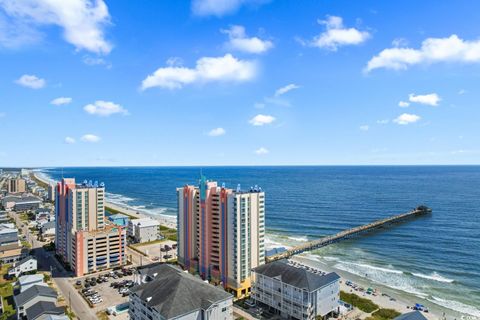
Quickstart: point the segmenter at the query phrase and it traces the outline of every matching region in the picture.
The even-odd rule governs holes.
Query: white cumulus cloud
[[[265,52],[274,47],[273,42],[267,40],[263,40],[257,37],[248,37],[243,26],[238,25],[234,25],[229,29],[221,31],[229,36],[229,41],[225,44],[228,49],[240,51],[250,53],[259,54]]]
[[[74,144],[76,141],[74,138],[70,137],[67,136],[64,140],[65,143],[68,144]]]
[[[295,84],[289,84],[276,90],[274,95],[277,97],[282,95],[292,90],[294,90],[299,88],[301,87]]]
[[[358,45],[364,42],[371,37],[370,33],[366,31],[361,31],[355,28],[346,28],[343,23],[343,18],[336,16],[327,16],[326,20],[319,20],[318,23],[325,25],[326,31],[315,37],[309,44],[313,46],[330,50],[335,51],[341,46],[352,45]]]
[[[258,155],[264,155],[269,153],[269,150],[264,147],[260,147],[259,149],[255,150],[255,153]]]
[[[227,14],[231,14],[237,11],[241,6],[246,5],[259,5],[267,2],[270,0],[192,0],[192,10],[195,15],[204,16],[214,15],[215,16],[220,17]]]
[[[209,131],[208,135],[214,137],[225,135],[226,131],[224,128],[218,127],[220,128],[215,128]]]
[[[441,99],[438,94],[434,93],[430,93],[432,94],[419,95],[411,94],[409,96],[409,101],[411,102],[423,104],[433,106],[438,106],[438,105],[441,100]]]
[[[93,115],[104,116],[109,116],[115,114],[119,114],[128,115],[128,111],[125,109],[120,105],[109,101],[98,100],[93,103],[94,104],[89,104],[85,106],[84,105],[84,110],[88,113]]]
[[[107,54],[112,50],[112,45],[105,39],[104,30],[106,26],[110,24],[110,17],[107,6],[103,0],[24,0],[20,1],[14,0],[0,0],[0,6],[9,17],[24,25],[35,27],[39,25],[55,25],[62,28],[65,40],[73,45],[78,49],[103,54]]]
[[[362,131],[368,131],[369,129],[369,125],[362,125],[358,128]]]
[[[480,40],[475,40],[471,41],[462,39],[454,34],[447,38],[428,38],[423,41],[419,49],[415,49],[403,47],[388,48],[383,50],[369,61],[365,69],[366,72],[381,68],[397,70],[403,70],[413,65],[438,63],[443,62],[480,63]]]
[[[14,82],[22,86],[34,89],[39,89],[45,87],[46,83],[46,81],[45,80],[34,75],[30,75],[24,74],[26,75],[23,75],[18,79]]]
[[[405,101],[400,101],[398,104],[399,107],[405,108],[410,106],[410,103]]]
[[[257,72],[257,67],[254,61],[241,60],[236,58],[229,53],[222,57],[204,57],[197,60],[195,68],[188,68],[180,66],[170,66],[157,69],[154,73],[150,75],[142,81],[141,89],[145,90],[149,88],[156,87],[171,89],[177,89],[181,88],[185,85],[200,82],[223,82],[227,81],[238,82],[248,81],[254,78]]]
[[[414,123],[420,120],[421,118],[420,116],[413,114],[403,113],[395,119],[393,121],[398,124],[401,125],[407,125],[411,123]]]
[[[248,122],[254,126],[261,126],[273,123],[275,121],[275,117],[268,115],[258,114]]]
[[[55,99],[50,102],[52,105],[56,105],[57,106],[69,104],[72,102],[72,98],[68,97],[60,97]]]
[[[86,142],[95,143],[100,141],[102,139],[98,136],[93,134],[86,134],[81,137],[82,142],[83,141]]]

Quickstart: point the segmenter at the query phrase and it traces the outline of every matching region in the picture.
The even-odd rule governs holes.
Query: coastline
[[[346,279],[350,280],[366,288],[370,287],[377,288],[379,292],[386,293],[390,296],[396,299],[396,301],[390,301],[388,297],[366,295],[361,292],[352,292],[358,295],[370,299],[383,308],[391,308],[403,313],[413,311],[406,306],[413,306],[417,301],[427,305],[430,312],[423,314],[430,319],[441,319],[444,311],[449,319],[460,318],[462,314],[452,309],[440,306],[433,302],[401,290],[397,290],[386,285],[364,277],[358,276],[349,272],[330,266],[315,258],[307,256],[298,256],[293,259],[301,262],[304,264],[326,271],[336,271],[342,278],[342,290],[346,292],[350,292],[351,288],[344,285]],[[127,215],[139,218],[149,217],[159,221],[161,225],[166,226],[173,229],[177,228],[175,216],[147,213],[135,207],[131,207],[123,203],[113,202],[106,200],[106,207]],[[290,240],[299,241],[307,241],[300,237],[289,236],[285,235],[285,238],[278,242],[273,241],[271,244],[277,247],[282,246],[288,247],[289,245],[285,243]],[[50,183],[54,181],[40,171],[33,171],[35,178],[45,183]],[[275,234],[266,234],[269,235],[277,235]],[[478,319],[474,317],[471,319]]]
[[[361,277],[351,275],[323,264],[322,263],[301,255],[290,258],[290,260],[301,264],[327,272],[335,272],[341,276],[340,290],[349,293],[353,293],[363,298],[369,299],[379,306],[380,308],[393,309],[403,314],[414,310],[407,307],[416,304],[393,290],[378,285]],[[373,288],[377,294],[376,296],[357,291],[346,285],[347,280],[365,288]],[[421,312],[428,320],[442,319],[442,311],[429,308],[429,312],[427,313]],[[359,315],[364,315],[363,311],[357,310],[352,312],[344,319],[357,319]],[[394,298],[394,300],[390,300],[390,298]],[[452,314],[451,317],[455,317]]]

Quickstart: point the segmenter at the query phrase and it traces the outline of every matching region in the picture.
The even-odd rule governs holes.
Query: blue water
[[[393,228],[319,250],[313,253],[314,257],[335,268],[366,277],[376,282],[462,313],[480,317],[480,166],[408,166],[402,167],[388,166],[326,167],[208,167],[202,169],[204,175],[234,188],[240,183],[245,189],[257,184],[266,191],[266,216],[269,245],[291,245],[333,233],[391,215],[408,211],[420,204],[426,204],[434,210],[432,215],[398,225]],[[86,178],[105,182],[110,199],[156,214],[176,215],[176,187],[196,183],[200,174],[200,168],[186,167],[147,167],[103,168],[63,168],[63,177],[75,177],[79,182]],[[50,168],[43,171],[55,179],[61,178],[62,170],[58,168]]]

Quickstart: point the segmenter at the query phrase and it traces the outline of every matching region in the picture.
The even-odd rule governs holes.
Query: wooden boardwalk
[[[392,225],[414,217],[420,216],[431,213],[431,209],[425,206],[420,206],[409,212],[392,216],[384,219],[378,220],[368,224],[345,230],[334,235],[328,236],[315,240],[299,245],[281,253],[266,257],[266,263],[291,257],[291,256],[313,250],[354,237],[355,237],[374,230]]]

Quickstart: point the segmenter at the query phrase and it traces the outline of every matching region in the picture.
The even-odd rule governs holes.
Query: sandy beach
[[[376,285],[368,282],[368,280],[355,277],[345,276],[345,273],[333,269],[307,258],[300,256],[291,257],[291,260],[313,268],[315,268],[327,272],[337,272],[341,277],[340,289],[345,292],[349,293],[353,293],[357,295],[370,300],[382,308],[393,309],[401,313],[407,313],[413,310],[407,307],[414,305],[414,302],[407,300],[392,290],[381,289]],[[366,289],[371,288],[375,290],[376,295],[371,295],[364,292],[356,291],[351,287],[346,285],[347,279]],[[441,319],[442,311],[435,309],[429,309],[429,313],[422,313],[428,319]],[[365,318],[366,314],[359,310],[355,310],[347,314],[349,315],[343,319],[350,319]],[[455,319],[452,315],[451,317],[447,317],[447,319]],[[394,301],[390,299],[394,297]]]

